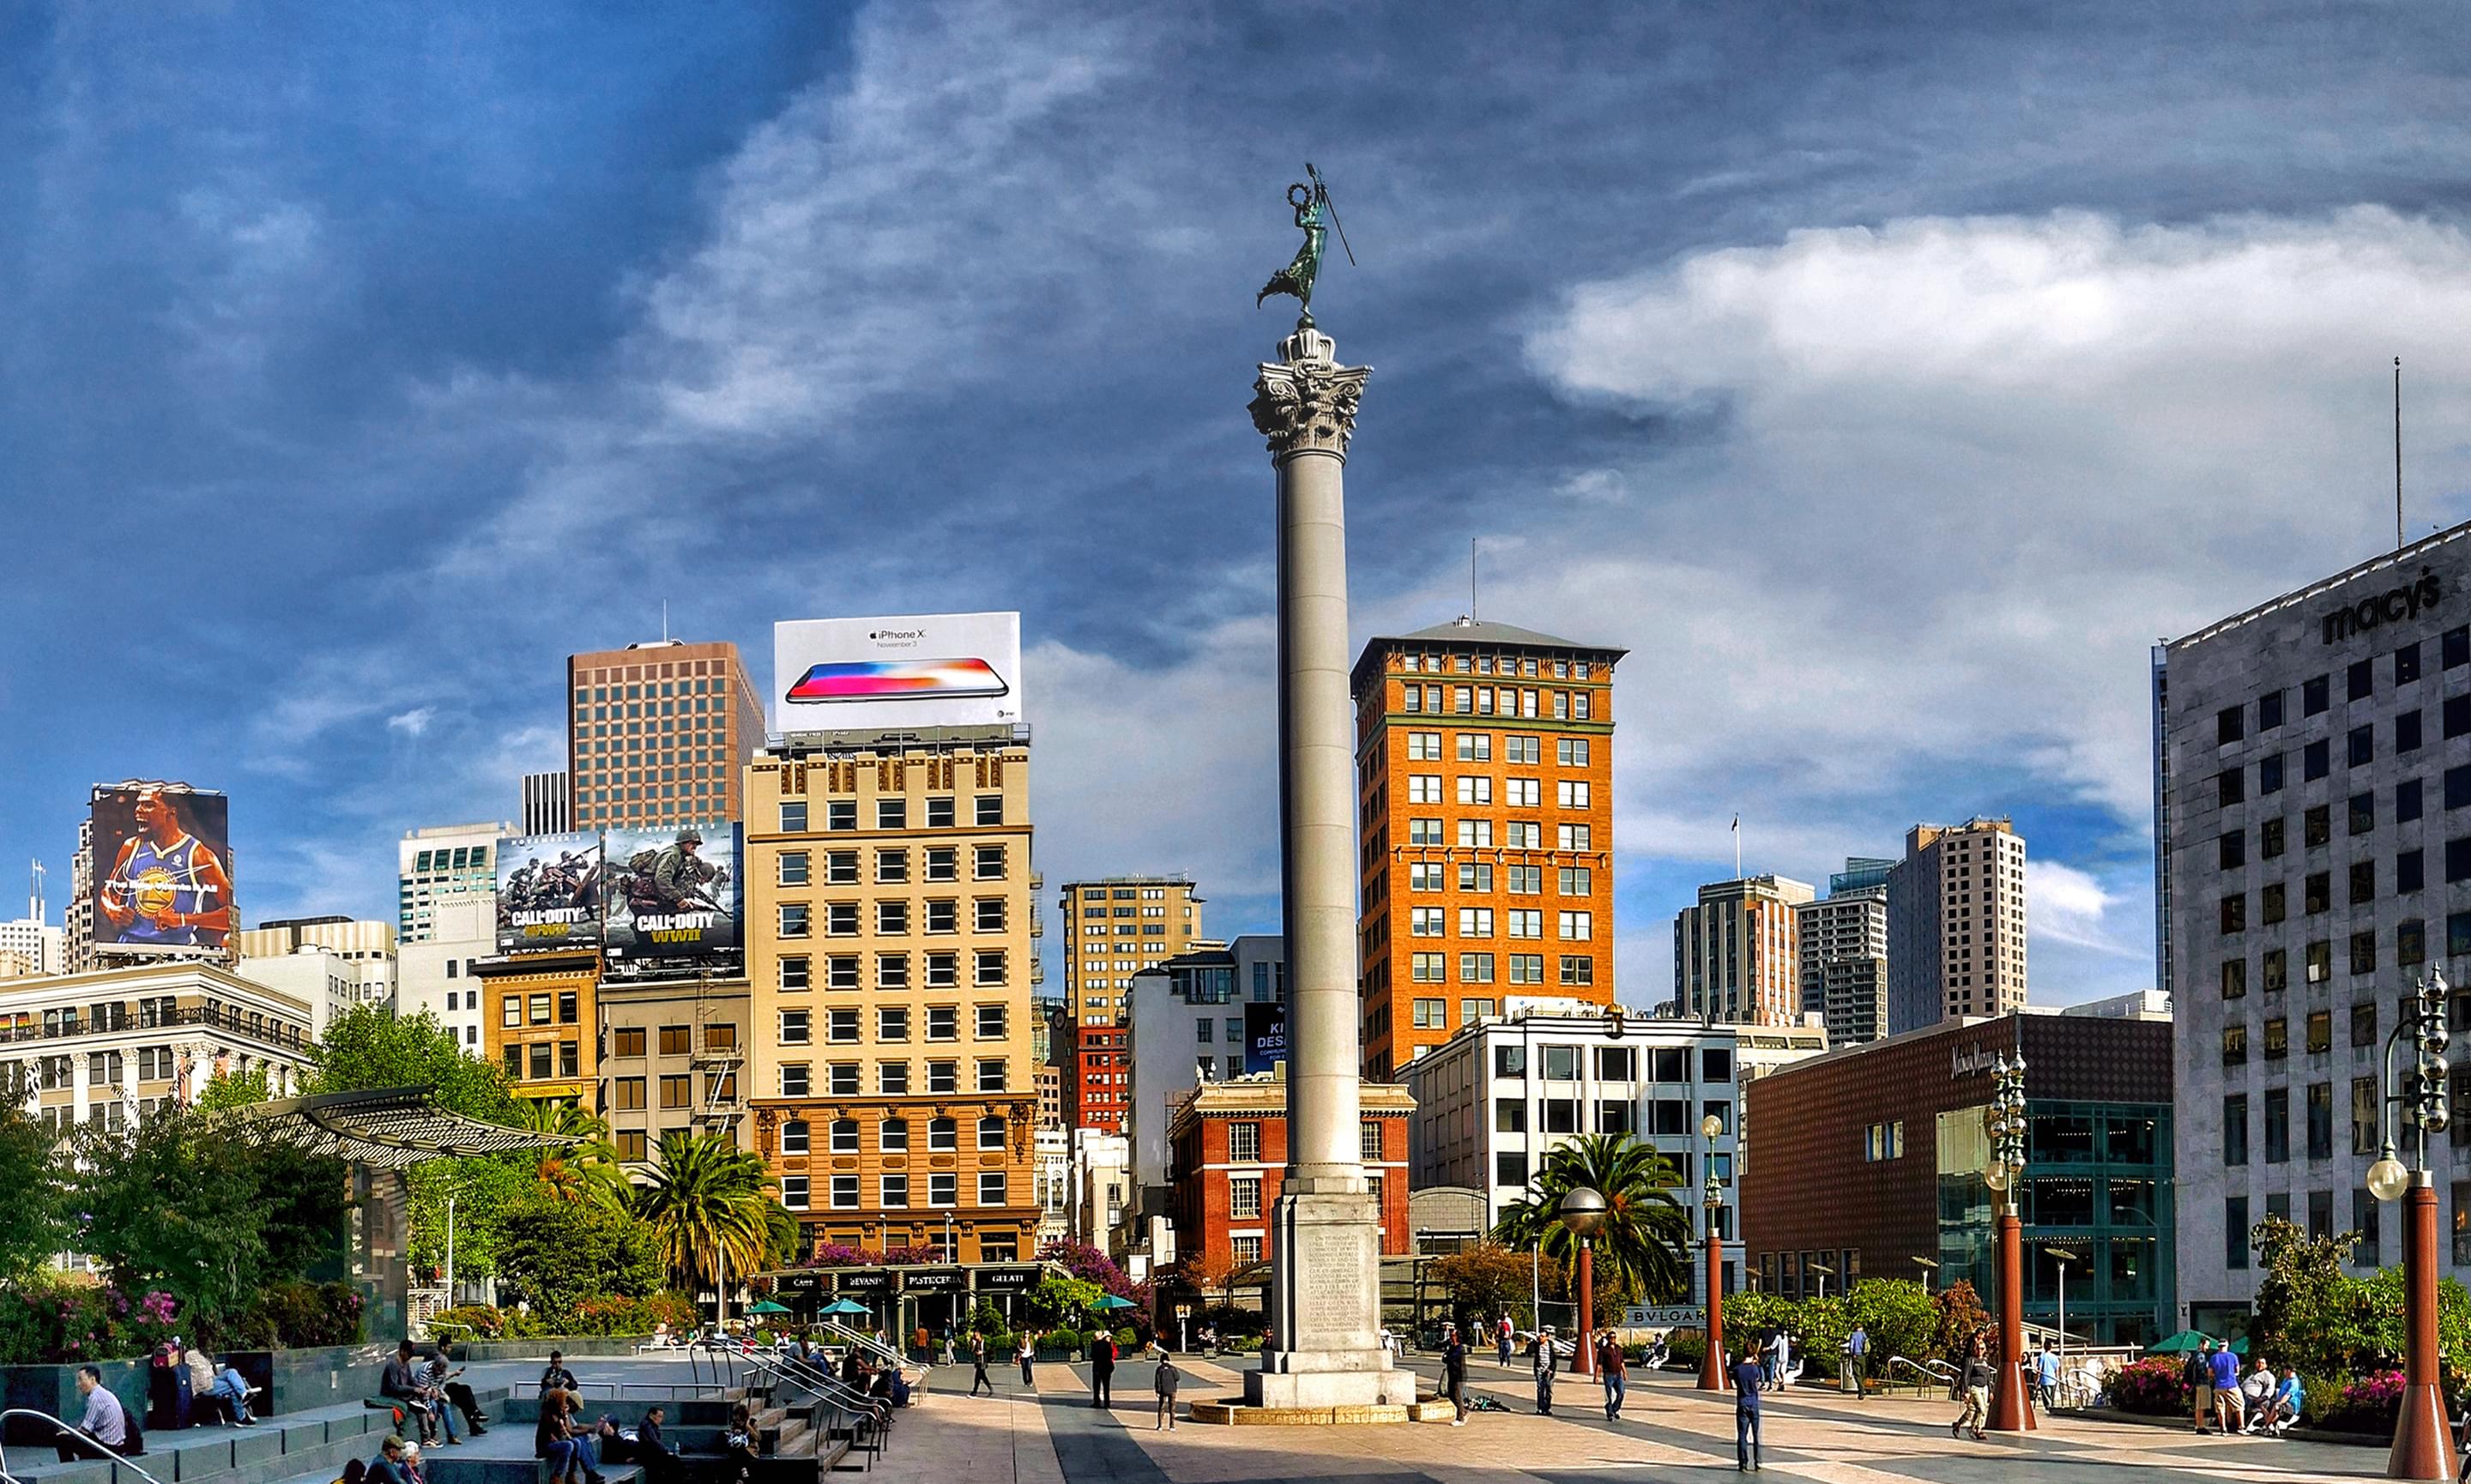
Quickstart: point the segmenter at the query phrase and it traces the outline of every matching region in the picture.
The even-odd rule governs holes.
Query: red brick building
[[[1779,1068],[1746,1086],[1746,1124],[1758,1130],[1757,1150],[1740,1175],[1740,1225],[1749,1269],[1762,1289],[1795,1299],[1868,1278],[1927,1279],[1938,1288],[1964,1278],[1995,1304],[1994,1198],[1982,1178],[1989,1154],[1986,1119],[1997,1058],[2023,1050],[2029,1136],[2020,1212],[2026,1227],[2026,1317],[2046,1324],[2055,1317],[2060,1275],[2054,1249],[2069,1257],[2068,1319],[2074,1333],[2132,1344],[2168,1329],[2173,1299],[2172,1027],[2169,1018],[2116,1003],[1948,1022]]]
[[[1190,1270],[1239,1271],[1271,1258],[1269,1213],[1280,1192],[1287,1153],[1285,1083],[1264,1076],[1203,1085],[1179,1107],[1169,1129],[1170,1217],[1176,1230],[1176,1257]],[[1408,1136],[1415,1102],[1402,1085],[1365,1083],[1362,1088],[1361,1151],[1367,1174],[1379,1203],[1384,1255],[1404,1255],[1412,1246],[1408,1212]]]
[[[1069,1127],[1093,1128],[1118,1134],[1127,1132],[1131,1104],[1131,1057],[1128,1029],[1113,1025],[1075,1025],[1075,1068],[1067,1089]]]

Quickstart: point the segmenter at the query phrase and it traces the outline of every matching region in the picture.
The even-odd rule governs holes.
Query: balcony
[[[314,1049],[314,1042],[296,1027],[261,1019],[253,1027],[242,1013],[208,1006],[198,1006],[147,1016],[100,1020],[66,1015],[51,1025],[33,1020],[0,1025],[0,1045],[18,1045],[194,1026],[219,1029],[290,1050],[308,1052]]]

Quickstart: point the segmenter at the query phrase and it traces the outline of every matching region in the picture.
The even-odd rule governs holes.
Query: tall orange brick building
[[[1497,1015],[1509,997],[1555,996],[1609,1004],[1614,1000],[1611,678],[1627,650],[1568,641],[1511,625],[1465,619],[1401,636],[1373,638],[1352,671],[1357,719],[1360,878],[1359,932],[1365,1075],[1383,1081],[1470,1022]]]

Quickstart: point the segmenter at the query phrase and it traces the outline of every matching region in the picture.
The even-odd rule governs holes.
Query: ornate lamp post
[[[1577,1269],[1577,1304],[1575,1374],[1594,1375],[1591,1333],[1593,1325],[1591,1238],[1607,1219],[1608,1206],[1605,1197],[1594,1189],[1583,1186],[1567,1190],[1557,1208],[1558,1220],[1581,1242]]]
[[[2017,1194],[2025,1167],[2027,1118],[2024,1087],[2025,1062],[2019,1050],[2012,1060],[2004,1054],[1994,1063],[1994,1094],[1989,1128],[1994,1149],[1985,1182],[2003,1197],[1997,1223],[1999,1301],[2001,1332],[2000,1381],[1995,1390],[1988,1428],[2002,1431],[2036,1431],[2036,1424],[2023,1383],[2023,1295],[2021,1224]]]
[[[2365,1176],[2371,1193],[2381,1201],[2405,1199],[2406,1339],[2406,1385],[2389,1458],[2389,1478],[2440,1481],[2454,1478],[2455,1451],[2437,1377],[2437,1203],[2426,1159],[2426,1137],[2449,1124],[2446,1051],[2450,1039],[2446,1024],[2447,984],[2440,970],[2432,970],[2401,1006],[2400,1022],[2386,1041],[2383,1098],[2388,1109],[2407,1102],[2415,1114],[2414,1158],[2408,1169],[2397,1157],[2390,1119],[2381,1156]],[[2396,1083],[2393,1049],[2407,1036],[2416,1053],[2407,1087]]]
[[[1706,1172],[1703,1199],[1705,1213],[1706,1280],[1705,1351],[1697,1389],[1717,1392],[1726,1390],[1722,1315],[1722,1254],[1719,1214],[1723,1206],[1723,1190],[1713,1166],[1713,1142],[1723,1132],[1723,1121],[1712,1114],[1702,1119],[1703,1163]]]

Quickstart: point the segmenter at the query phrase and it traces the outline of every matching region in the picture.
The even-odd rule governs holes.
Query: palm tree
[[[672,1274],[691,1294],[699,1282],[711,1281],[717,1295],[718,1316],[725,1317],[727,1274],[734,1271],[743,1274],[759,1268],[768,1248],[771,1177],[762,1159],[715,1135],[675,1130],[663,1134],[656,1163],[637,1195],[637,1213],[657,1234]]]
[[[541,1151],[535,1172],[536,1186],[553,1202],[564,1205],[590,1204],[623,1209],[628,1190],[604,1120],[583,1110],[577,1102],[555,1098],[525,1098],[517,1100],[515,1125],[532,1133],[567,1141],[567,1148]]]
[[[1580,1135],[1551,1148],[1523,1197],[1504,1210],[1494,1233],[1495,1239],[1519,1250],[1540,1246],[1544,1255],[1575,1273],[1578,1244],[1557,1217],[1561,1199],[1572,1189],[1588,1186],[1601,1193],[1607,1202],[1606,1220],[1591,1239],[1595,1278],[1607,1292],[1659,1301],[1686,1292],[1689,1282],[1689,1250],[1693,1235],[1688,1210],[1670,1193],[1681,1184],[1680,1174],[1659,1151],[1628,1134]],[[1581,1316],[1582,1325],[1592,1325],[1593,1316]]]

